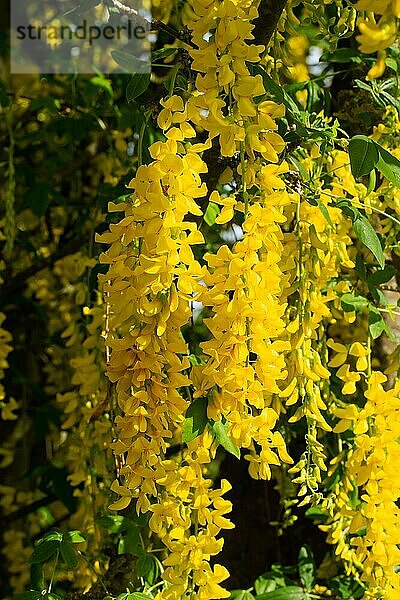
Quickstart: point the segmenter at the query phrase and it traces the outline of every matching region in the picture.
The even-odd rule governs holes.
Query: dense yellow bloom
[[[382,17],[377,23],[373,17],[358,21],[358,25],[360,33],[356,38],[360,45],[360,51],[367,54],[384,50],[395,42],[397,34],[397,28],[395,18],[386,18]]]
[[[0,400],[1,418],[5,420],[13,420],[17,418],[13,411],[15,411],[19,406],[14,398],[6,399],[5,391],[3,386],[1,383],[1,379],[3,379],[5,370],[8,366],[7,358],[12,349],[10,343],[12,340],[11,334],[5,329],[2,326],[6,318],[5,313],[0,313]]]
[[[260,74],[254,74],[250,64],[259,62],[264,48],[251,43],[258,5],[251,0],[190,0],[181,11],[169,0],[156,0],[156,14],[188,23],[192,41],[178,66],[184,71],[186,59],[195,73],[184,90],[183,78],[160,103],[156,141],[149,147],[149,164],[138,164],[128,188],[132,195],[119,204],[109,203],[110,228],[96,239],[107,246],[100,260],[108,272],[101,275],[98,296],[93,303],[83,279],[95,261],[81,252],[63,258],[29,282],[28,293],[50,313],[49,334],[60,334],[65,346],[48,347],[45,389],[62,412],[62,435],[56,435],[57,456],[67,467],[79,508],[68,521],[96,538],[93,515],[108,506],[113,511],[128,509],[149,514],[149,545],[154,538],[162,545],[163,581],[155,586],[157,600],[228,598],[229,594],[222,586],[229,572],[215,561],[223,546],[223,530],[232,528],[228,481],[215,486],[209,476],[219,443],[217,432],[223,430],[234,454],[247,460],[251,477],[268,480],[283,463],[293,463],[285,441],[304,430],[296,425],[303,419],[305,433],[300,458],[288,472],[298,489],[299,504],[320,504],[328,517],[323,529],[350,574],[361,568],[371,598],[397,598],[400,587],[395,567],[400,564],[398,530],[400,523],[397,482],[399,383],[389,390],[384,375],[370,370],[377,360],[368,343],[368,314],[343,311],[341,296],[368,288],[359,275],[359,250],[350,220],[334,205],[342,197],[371,213],[375,207],[382,214],[380,234],[388,235],[388,248],[395,250],[398,232],[386,221],[400,210],[400,192],[384,180],[372,191],[352,176],[348,154],[314,140],[301,139],[301,147],[282,160],[285,107],[270,100]],[[359,0],[357,10],[368,12],[359,19],[361,51],[379,55],[367,78],[379,77],[385,68],[385,48],[395,40],[400,9],[398,0]],[[288,4],[274,40],[275,77],[280,69],[279,46],[290,33],[284,52],[292,62],[284,80],[307,81],[307,39],[295,31],[296,17]],[[215,221],[223,233],[234,231],[237,241],[210,245],[198,228],[203,216],[200,206],[206,197],[221,209]],[[185,417],[192,401],[200,399],[208,423],[197,437],[185,442]],[[215,189],[205,189],[206,153],[213,146],[228,164]],[[205,339],[194,351],[187,341],[194,300],[203,304]],[[105,181],[112,184],[127,170],[100,154],[95,162]],[[399,116],[387,115],[372,137],[379,142],[400,132]],[[19,404],[0,389],[1,417],[15,420]],[[0,327],[0,380],[7,365],[10,336]],[[25,536],[6,537],[5,547],[12,557],[22,552]],[[126,153],[128,133],[113,135],[113,148]],[[26,577],[16,556],[15,587],[22,586]],[[4,445],[2,467],[12,462],[13,448]],[[6,513],[14,499],[13,490],[3,490]],[[339,10],[342,32],[352,28],[343,21],[349,12]],[[13,439],[13,447],[26,434],[22,426]],[[308,93],[299,93],[298,100],[304,104]],[[201,257],[197,244],[208,251]]]

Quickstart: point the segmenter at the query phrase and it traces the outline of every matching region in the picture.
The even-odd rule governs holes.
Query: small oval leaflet
[[[356,180],[363,176],[369,174],[379,161],[379,155],[377,147],[371,139],[363,135],[357,135],[352,138],[349,143],[348,150],[350,158],[351,171]]]

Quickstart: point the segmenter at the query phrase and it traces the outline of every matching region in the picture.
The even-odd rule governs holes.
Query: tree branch
[[[255,26],[253,30],[254,40],[253,44],[262,44],[267,47],[275,31],[283,11],[286,5],[286,0],[261,0],[258,8],[259,16],[254,22]]]
[[[136,23],[145,27],[149,26],[154,30],[159,30],[163,31],[172,37],[190,45],[190,46],[194,47],[189,35],[184,31],[178,31],[158,19],[153,19],[149,21],[140,15],[138,11],[123,4],[118,0],[106,0],[105,4],[113,7],[121,14],[126,16],[131,19]]]
[[[40,260],[36,263],[19,273],[6,284],[1,287],[2,298],[5,298],[21,290],[26,284],[28,279],[34,276],[42,270],[51,266],[58,260],[76,252],[88,241],[87,235],[85,236],[81,236],[66,243],[62,246],[58,248],[56,252],[48,257]]]
[[[54,502],[58,499],[56,495],[52,494],[44,497],[44,498],[35,501],[28,505],[24,506],[8,515],[4,515],[1,520],[8,523],[13,522],[32,513],[40,508],[48,505]]]

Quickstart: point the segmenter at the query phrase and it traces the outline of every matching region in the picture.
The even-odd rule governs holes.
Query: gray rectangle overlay
[[[151,69],[150,62],[151,51],[150,42],[151,15],[144,5],[145,0],[125,0],[123,4],[116,0],[110,0],[106,3],[94,0],[11,0],[10,45],[11,73],[51,73],[55,74],[72,73],[92,74],[98,71],[106,73],[149,73]],[[121,52],[125,60],[117,62]]]

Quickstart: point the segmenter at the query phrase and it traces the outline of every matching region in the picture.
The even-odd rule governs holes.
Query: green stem
[[[51,592],[54,579],[57,565],[58,564],[59,554],[60,552],[59,547],[56,552],[55,559],[53,566],[50,580],[47,592],[50,594]]]
[[[377,310],[381,311],[379,312],[384,312],[390,314],[388,315],[393,315],[400,316],[400,312],[388,309],[381,308],[377,307]]]
[[[102,578],[99,573],[96,572],[96,571],[90,562],[84,554],[79,550],[78,549],[78,554],[83,558],[86,563],[88,567],[96,577],[96,578],[103,589],[106,595],[109,595],[109,592]]]
[[[246,219],[248,215],[249,207],[249,199],[246,185],[245,176],[245,153],[244,142],[240,142],[240,159],[242,175],[242,192],[245,209],[244,214],[244,218]]]
[[[138,154],[137,152],[138,160],[138,167],[142,165],[143,163],[143,146],[144,136],[146,129],[148,121],[149,115],[148,113],[145,113],[145,118],[141,126],[139,134],[138,145]]]
[[[248,218],[249,208],[249,197],[248,195],[245,177],[246,173],[245,157],[245,153],[244,142],[240,142],[240,160],[241,168],[242,188],[242,192],[244,204],[244,219]],[[250,353],[251,349],[250,338],[251,331],[250,330],[250,320],[248,316],[245,318],[246,336],[247,355],[246,360],[246,367],[248,367],[250,363]]]
[[[391,215],[383,211],[372,206],[363,204],[355,200],[350,198],[345,198],[350,202],[356,206],[361,208],[365,210],[369,209],[384,216],[388,218],[394,222],[398,225],[400,225],[400,221]],[[321,189],[320,193],[321,193],[337,200],[337,196],[331,193]],[[308,188],[312,193],[318,193],[314,190],[303,181],[303,185]]]
[[[171,81],[169,89],[169,95],[172,96],[174,92],[175,84],[177,76],[178,73],[181,67],[181,64],[178,62],[175,66],[172,72]]]
[[[369,352],[368,355],[367,362],[368,364],[367,369],[367,373],[368,379],[371,375],[372,373],[372,369],[371,350],[371,336],[368,332],[367,341],[367,348]]]

